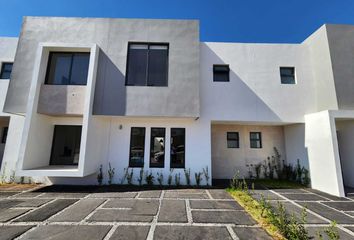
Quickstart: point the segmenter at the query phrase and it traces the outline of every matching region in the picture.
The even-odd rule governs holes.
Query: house
[[[109,162],[115,171],[113,182],[119,183],[123,177],[127,168],[133,169],[135,183],[141,168],[154,175],[163,174],[165,184],[169,174],[180,174],[184,184],[184,169],[191,169],[191,176],[208,168],[210,179],[229,179],[239,170],[242,176],[248,176],[249,166],[262,162],[273,153],[275,146],[287,163],[295,165],[297,160],[310,171],[312,187],[337,196],[345,196],[344,186],[354,187],[354,149],[352,145],[354,141],[354,25],[324,25],[300,44],[265,44],[241,43],[199,42],[199,22],[195,20],[169,20],[90,18],[25,17],[16,49],[17,39],[0,39],[0,59],[3,71],[7,71],[6,63],[14,61],[10,80],[1,80],[1,99],[5,99],[3,110],[4,126],[8,125],[6,145],[2,165],[11,166],[16,175],[44,178],[55,184],[97,184],[97,173],[101,165],[106,182]]]

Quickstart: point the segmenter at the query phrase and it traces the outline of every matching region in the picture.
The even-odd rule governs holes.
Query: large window
[[[78,52],[79,53],[69,52],[52,52],[49,54],[49,58],[45,83],[53,85],[86,85],[87,81],[89,63],[90,53]]]
[[[171,154],[170,156],[171,160],[170,167],[173,168],[184,168],[185,166],[185,129],[183,128],[171,128]]]
[[[128,43],[128,54],[126,76],[126,85],[131,86],[168,86],[168,54],[169,46],[168,44],[146,43]]]
[[[82,126],[55,125],[54,132],[52,147],[51,157],[50,162],[51,165],[77,165],[79,161],[80,148],[81,138],[81,132]]]
[[[165,128],[151,128],[151,132],[150,151],[150,167],[155,167],[162,168],[164,167],[165,151]]]
[[[230,148],[239,148],[239,133],[237,132],[227,132],[227,147]]]
[[[213,65],[213,81],[216,82],[229,82],[229,65]]]
[[[10,77],[12,70],[13,63],[7,63],[5,62],[1,64],[0,80],[1,79],[10,79]]]
[[[250,132],[250,147],[253,148],[262,148],[262,145],[261,132]]]
[[[132,127],[131,130],[130,148],[129,167],[143,167],[144,165],[144,156],[145,136],[145,128],[141,127]]]
[[[295,68],[293,67],[280,67],[281,83],[284,84],[295,84]]]

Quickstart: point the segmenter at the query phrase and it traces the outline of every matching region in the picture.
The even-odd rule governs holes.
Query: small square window
[[[227,147],[230,148],[239,148],[239,133],[237,132],[227,132]]]
[[[262,145],[261,132],[250,132],[250,147],[253,148],[262,148]]]
[[[296,83],[295,78],[295,68],[293,67],[280,67],[281,84],[294,84]]]
[[[10,77],[12,70],[13,63],[2,63],[1,66],[0,79],[10,79]]]
[[[213,81],[216,82],[229,82],[229,65],[213,65]]]

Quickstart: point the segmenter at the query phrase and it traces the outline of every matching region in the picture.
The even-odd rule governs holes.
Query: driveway
[[[143,191],[67,191],[65,189],[45,188],[38,191],[15,192],[11,191],[0,191],[0,239],[7,239],[60,239],[152,239],[271,239],[256,223],[224,190],[214,189],[147,190]]]

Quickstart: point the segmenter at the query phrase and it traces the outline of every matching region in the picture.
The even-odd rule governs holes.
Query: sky
[[[231,42],[287,43],[297,43],[301,42],[324,23],[343,24],[354,24],[354,0],[144,0],[25,0],[0,0],[0,36],[6,36],[15,37],[19,35],[23,16],[55,16],[80,17],[140,18],[179,19],[200,19],[200,41]]]

